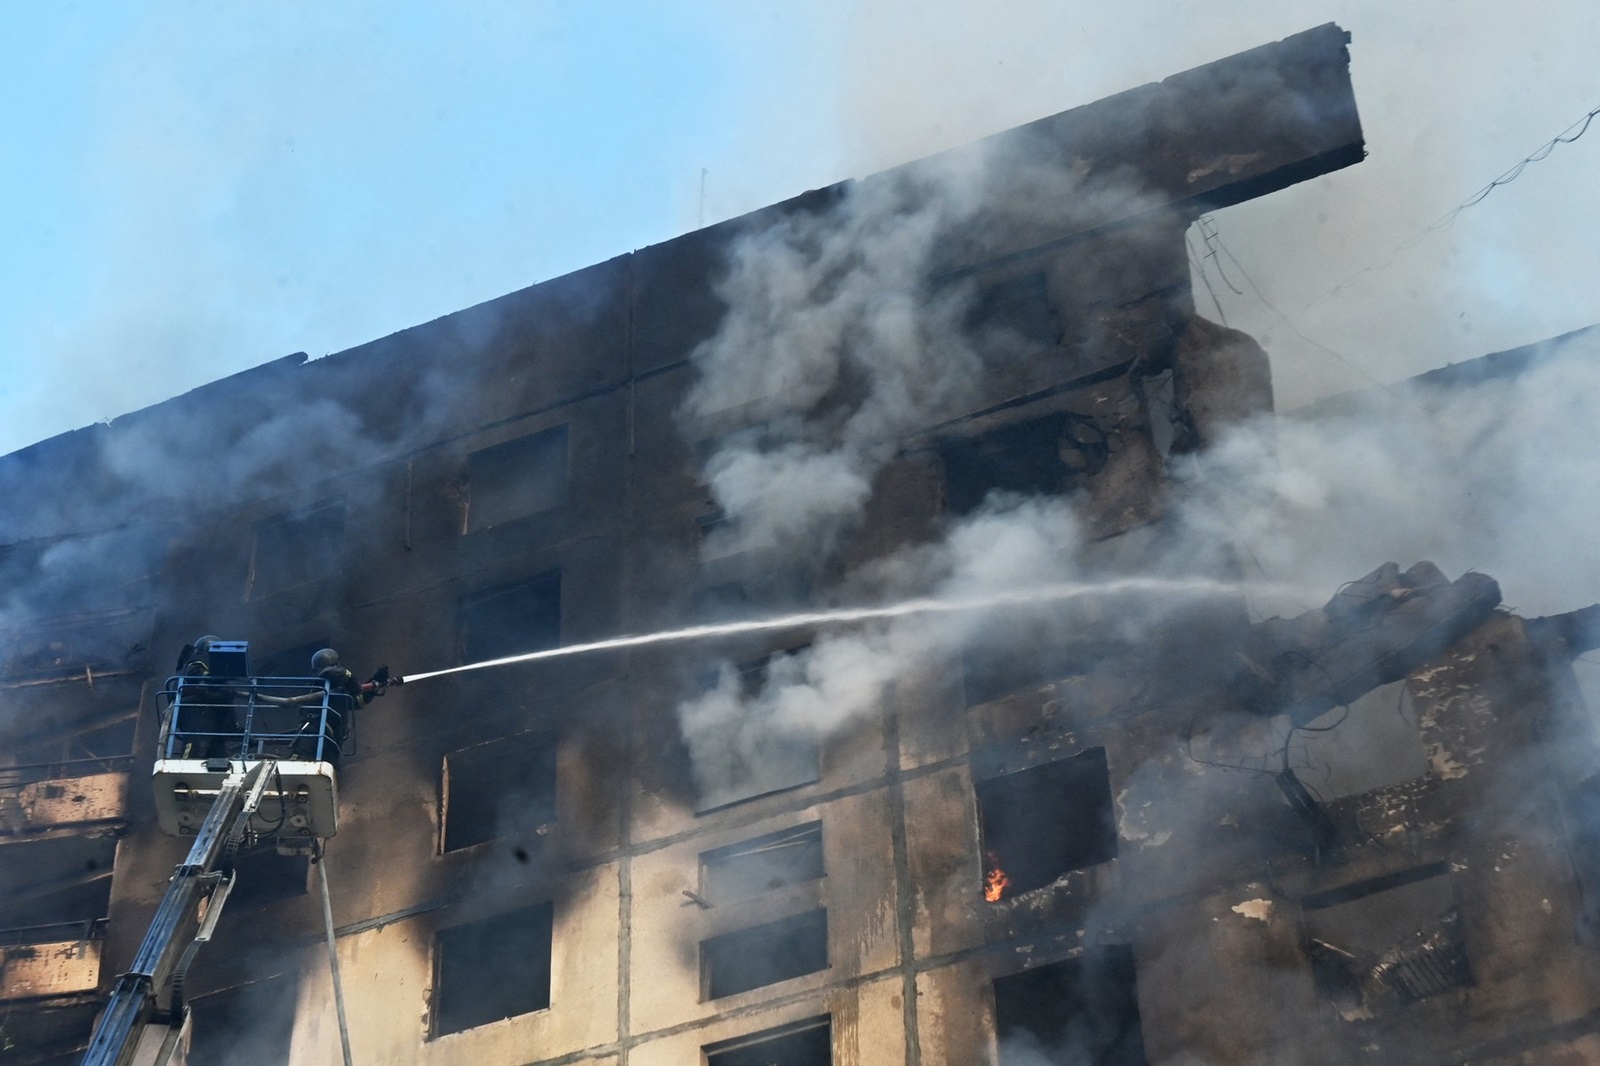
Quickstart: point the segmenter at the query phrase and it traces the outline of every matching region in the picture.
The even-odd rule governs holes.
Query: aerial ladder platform
[[[85,1066],[182,1066],[187,1050],[192,1016],[184,999],[184,978],[200,947],[211,940],[236,879],[235,858],[241,850],[273,846],[282,853],[311,855],[317,864],[345,1058],[350,1060],[321,845],[338,830],[337,774],[341,756],[350,749],[355,699],[321,678],[254,678],[247,675],[244,641],[211,644],[211,674],[171,677],[164,686],[165,721],[153,773],[158,822],[165,834],[194,838],[185,860],[178,864],[129,970],[119,976],[82,1061]]]

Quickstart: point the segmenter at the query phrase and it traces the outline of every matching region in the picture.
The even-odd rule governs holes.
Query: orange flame
[[[986,902],[997,902],[1001,900],[1005,891],[1010,885],[1010,878],[999,865],[998,860],[994,853],[986,851],[984,855],[985,862],[984,885],[984,898]]]

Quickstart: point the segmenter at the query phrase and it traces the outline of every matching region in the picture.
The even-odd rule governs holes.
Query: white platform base
[[[250,825],[261,838],[277,838],[281,845],[309,845],[314,838],[329,839],[337,833],[338,803],[336,772],[328,762],[282,760],[274,762],[275,771]],[[233,760],[227,769],[209,769],[207,759],[157,760],[152,774],[160,829],[170,835],[194,835],[204,821],[228,773],[246,771],[257,762]]]

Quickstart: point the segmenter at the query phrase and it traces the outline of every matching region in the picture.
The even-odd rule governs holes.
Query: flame
[[[997,902],[1001,900],[1005,891],[1011,884],[1010,878],[1000,866],[993,852],[985,851],[984,856],[985,864],[984,883],[984,898],[986,902]]]

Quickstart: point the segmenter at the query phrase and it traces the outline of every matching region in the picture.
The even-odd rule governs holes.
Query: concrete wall
[[[998,1052],[995,980],[1123,946],[1132,950],[1142,1044],[1150,1062],[1518,1061],[1546,1047],[1572,1061],[1598,1061],[1586,1029],[1600,1004],[1562,819],[1583,758],[1544,772],[1546,736],[1574,714],[1557,663],[1507,615],[1488,617],[1405,675],[1429,769],[1420,777],[1323,805],[1346,834],[1337,857],[1318,848],[1267,767],[1240,764],[1267,715],[1227,665],[1255,631],[1237,601],[990,700],[972,699],[959,657],[886,685],[880,705],[823,741],[817,780],[702,812],[676,713],[714,649],[662,646],[464,674],[397,688],[360,714],[357,748],[341,767],[342,825],[327,851],[338,947],[357,1062],[693,1064],[709,1044],[825,1015],[840,1066],[985,1063]],[[697,372],[691,356],[724,318],[716,278],[734,241],[797,216],[817,217],[913,170],[829,189],[502,298],[322,361],[286,360],[0,462],[7,492],[65,468],[99,495],[56,499],[6,528],[17,544],[63,540],[131,513],[157,514],[138,552],[114,552],[116,581],[40,586],[28,609],[58,620],[83,610],[123,610],[112,629],[144,650],[74,657],[123,672],[121,690],[63,679],[28,719],[80,723],[137,704],[136,754],[153,751],[168,652],[204,631],[249,638],[257,656],[329,640],[360,673],[386,662],[402,674],[460,663],[463,614],[475,594],[559,570],[563,644],[695,622],[706,585],[759,572],[765,561],[704,557],[699,520],[713,508],[695,454],[704,436],[759,416],[752,409],[719,413],[720,425],[684,429],[678,413]],[[1106,552],[1137,558],[1162,520],[1166,459],[1271,403],[1264,353],[1247,338],[1194,317],[1183,231],[1197,212],[1356,162],[1362,153],[1341,30],[1327,27],[1007,134],[993,149],[1071,172],[1138,177],[1144,195],[1022,226],[1022,184],[1004,184],[976,222],[939,242],[940,283],[986,287],[1039,275],[1062,328],[1052,344],[987,376],[953,416],[910,432],[876,478],[863,524],[816,573],[819,602],[844,573],[935,532],[950,514],[949,447],[1062,412],[1098,419],[1109,441],[1106,468],[1072,486],[1080,518]],[[1334,1001],[1312,971],[1310,932],[1335,897],[1437,867],[1459,909],[1472,982],[1361,1018]],[[985,781],[1104,750],[1117,854],[997,903],[985,903],[977,791]],[[337,1039],[315,887],[285,879],[276,898],[228,908],[216,942],[189,975],[192,996],[279,979],[295,989],[290,1029],[293,1061],[332,1060]],[[549,1007],[437,1036],[438,935],[548,902],[553,911]],[[504,824],[470,847],[446,847],[445,759],[504,738],[550,733],[557,745],[554,820],[522,822],[515,772],[507,778]],[[826,968],[714,1000],[701,988],[701,945],[712,937],[821,908],[827,911]],[[568,434],[566,485],[561,504],[483,529],[471,525],[465,472],[475,452],[559,427]],[[117,852],[102,984],[128,962],[186,842],[161,837],[135,768]],[[732,903],[695,901],[705,852],[820,821],[826,876]],[[343,504],[343,539],[312,550],[302,581],[263,574],[262,524],[328,499]],[[805,640],[805,631],[730,639],[716,654],[742,663]],[[1181,418],[1169,420],[1138,386],[1166,375]],[[210,441],[200,472],[179,462]],[[1083,812],[1043,811],[1045,827]]]

